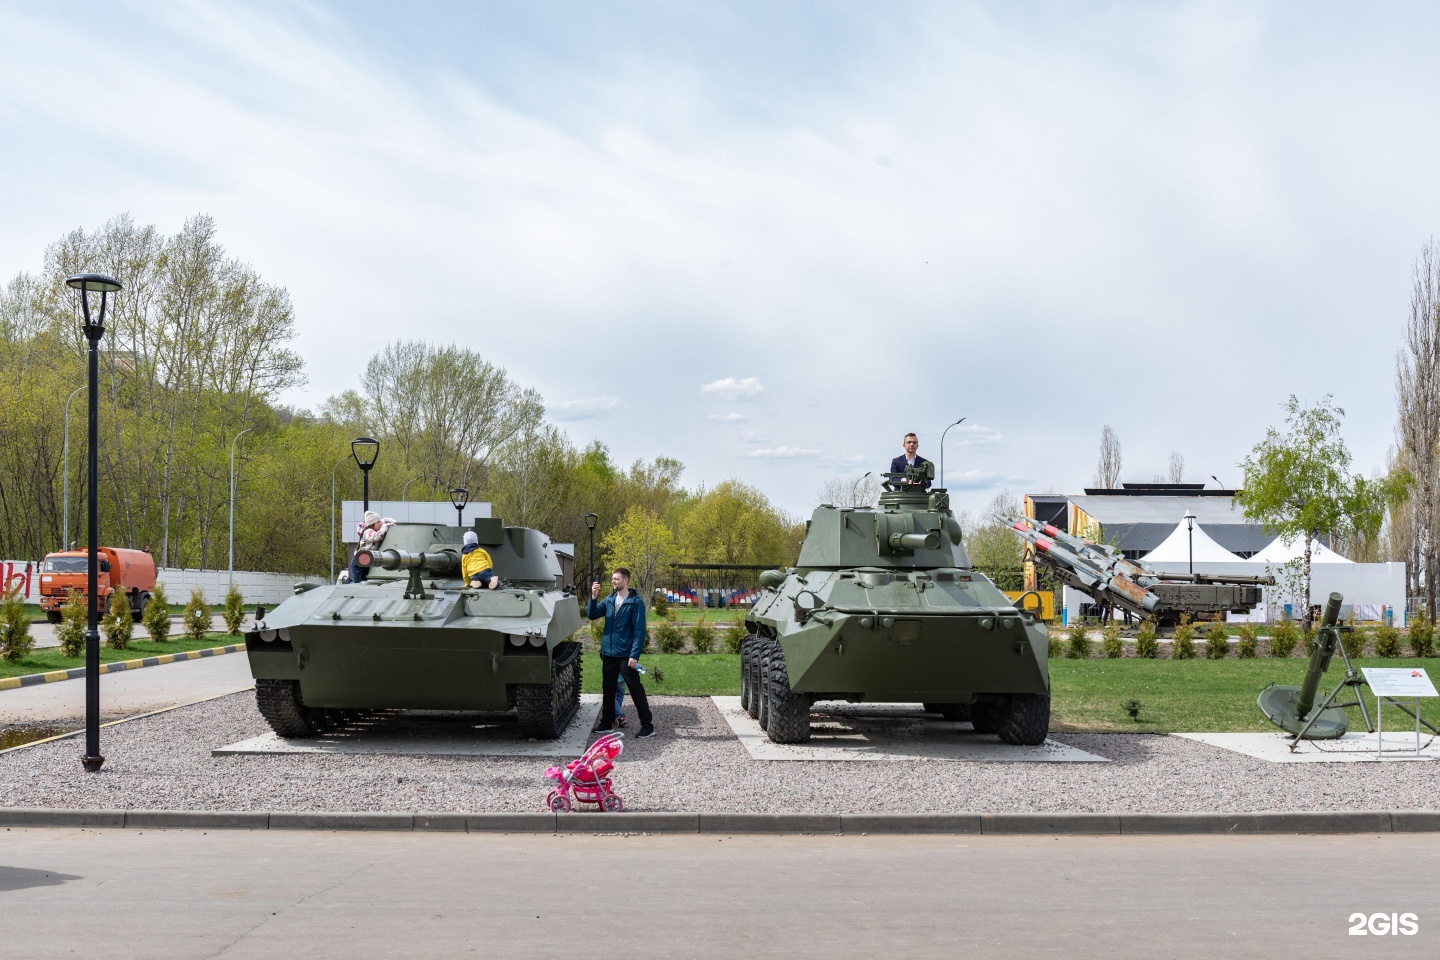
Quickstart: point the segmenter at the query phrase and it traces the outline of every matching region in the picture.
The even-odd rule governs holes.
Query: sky
[[[39,269],[45,247],[75,227],[94,229],[121,212],[173,234],[190,215],[211,213],[228,251],[292,294],[308,383],[282,399],[310,409],[357,382],[367,360],[394,338],[419,338],[473,348],[545,397],[548,415],[580,445],[599,438],[621,464],[662,454],[683,460],[687,486],[743,479],[789,511],[807,515],[827,479],[886,469],[908,430],[937,464],[945,426],[945,479],[958,506],[977,511],[998,492],[1075,492],[1092,483],[1102,427],[1112,425],[1124,446],[1123,480],[1151,481],[1179,451],[1189,480],[1239,484],[1239,463],[1293,394],[1310,403],[1330,393],[1346,411],[1345,436],[1360,471],[1379,469],[1393,440],[1395,353],[1402,339],[1414,256],[1440,225],[1440,6],[1416,3],[770,3],[0,3],[0,280]]]

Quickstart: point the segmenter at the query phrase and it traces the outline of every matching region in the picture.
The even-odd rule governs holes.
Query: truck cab
[[[96,586],[101,611],[107,609],[111,592],[121,590],[129,601],[133,616],[138,620],[148,602],[155,583],[156,570],[153,558],[148,552],[121,548],[99,547],[97,551],[99,566]],[[75,591],[83,597],[87,592],[88,552],[79,550],[49,553],[41,564],[39,580],[39,604],[53,624],[61,620],[60,610],[70,592]]]

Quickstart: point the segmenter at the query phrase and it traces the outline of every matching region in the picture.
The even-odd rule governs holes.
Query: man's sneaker
[[[607,725],[602,722],[597,722],[592,729],[592,733],[603,733],[610,732],[614,729],[612,725]]]
[[[643,725],[637,735],[637,739],[647,739],[656,736],[656,731],[652,725]]]

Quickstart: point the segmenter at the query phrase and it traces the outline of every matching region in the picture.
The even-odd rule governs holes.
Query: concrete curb
[[[243,643],[154,656],[133,660],[102,663],[98,669],[101,674],[115,673],[172,663],[238,652],[246,648]],[[82,678],[86,675],[86,667],[77,667],[69,669],[0,679],[0,691],[42,684]]]
[[[555,814],[551,813],[457,813],[105,810],[37,808],[0,808],[0,828],[33,827],[97,827],[143,829],[263,829],[385,831],[442,831],[476,833],[601,834],[662,833],[666,834],[997,835],[1270,835],[1440,832],[1440,811],[1329,811],[1274,813],[1183,813],[1057,814],[1035,813],[883,814],[744,814],[649,812]]]

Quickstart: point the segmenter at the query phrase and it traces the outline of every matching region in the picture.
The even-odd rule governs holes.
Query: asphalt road
[[[246,654],[241,652],[101,675],[101,711],[103,719],[110,720],[168,708],[250,688],[254,684]],[[0,691],[0,723],[41,725],[84,718],[85,679],[80,678]]]
[[[1440,872],[1440,835],[1313,837],[783,837],[516,835],[16,829],[0,835],[0,957],[211,958],[529,957],[706,958],[1104,957],[1139,958],[1434,957],[1440,947],[1440,915],[1432,884]],[[1412,936],[1347,935],[1348,918],[1355,912],[1416,913],[1420,932]]]

